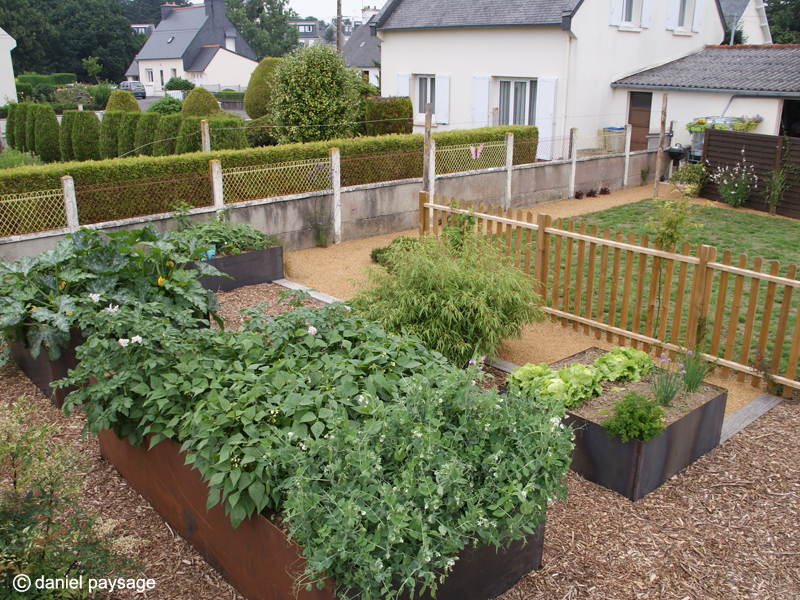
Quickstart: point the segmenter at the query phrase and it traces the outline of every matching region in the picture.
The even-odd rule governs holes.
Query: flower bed
[[[208,500],[193,517],[197,525],[215,505],[227,514],[232,531],[251,526],[265,510],[281,513],[291,539],[302,546],[306,564],[293,584],[310,592],[333,577],[339,594],[358,593],[363,600],[425,590],[438,594],[471,547],[489,547],[487,554],[541,531],[549,500],[564,494],[562,479],[568,467],[572,433],[562,426],[563,409],[557,404],[483,391],[473,382],[482,376],[475,365],[462,372],[409,336],[389,335],[379,327],[352,315],[346,305],[335,304],[319,310],[302,308],[267,321],[253,308],[241,331],[177,330],[166,320],[141,319],[129,309],[106,315],[106,324],[81,347],[79,368],[62,385],[85,381],[91,373],[110,373],[67,397],[66,409],[81,405],[92,433],[108,430],[139,448],[147,439],[152,450],[175,441],[205,483]],[[532,560],[528,554],[521,564],[497,579],[510,586]],[[211,556],[220,556],[228,538],[227,529],[209,542]],[[180,486],[168,486],[174,502],[180,504],[184,493]],[[119,340],[130,338],[135,331],[141,342],[124,346]],[[261,572],[260,584],[269,588],[271,574]]]

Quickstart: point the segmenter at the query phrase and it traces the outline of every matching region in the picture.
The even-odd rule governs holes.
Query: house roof
[[[728,30],[735,27],[738,23],[751,0],[719,0],[719,5],[722,11],[725,28]]]
[[[342,49],[342,54],[348,67],[354,67],[371,68],[375,67],[375,62],[380,62],[381,53],[380,50],[380,41],[376,36],[371,36],[370,32],[369,23],[375,18],[374,16],[366,23],[359,26],[354,30],[352,35]]]
[[[139,76],[138,59],[138,54],[132,61],[132,62],[125,73],[125,76]]]
[[[140,51],[138,56],[139,60],[145,60],[175,58],[182,58],[191,43],[208,18],[203,4],[172,9],[167,18],[163,19]]]
[[[378,15],[375,24],[380,30],[425,29],[479,27],[529,26],[561,25],[563,12],[573,13],[583,0],[504,0],[500,2],[496,0],[389,0]]]
[[[707,46],[700,51],[657,67],[645,70],[611,83],[612,87],[641,89],[724,92],[741,95],[800,98],[800,45],[778,45]]]

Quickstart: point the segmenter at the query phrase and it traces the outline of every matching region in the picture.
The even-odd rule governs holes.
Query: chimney
[[[162,21],[166,19],[169,15],[171,11],[174,7],[174,5],[170,3],[166,3],[160,7],[161,11],[161,19]]]

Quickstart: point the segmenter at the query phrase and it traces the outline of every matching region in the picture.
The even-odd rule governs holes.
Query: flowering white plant
[[[713,182],[717,184],[719,194],[725,202],[734,207],[742,207],[756,190],[758,178],[752,165],[746,162],[744,148],[742,154],[742,161],[733,166],[725,166],[717,167],[710,177]]]

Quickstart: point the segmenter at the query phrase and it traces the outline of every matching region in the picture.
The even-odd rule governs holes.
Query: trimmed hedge
[[[68,110],[63,113],[60,125],[60,139],[61,161],[66,162],[73,160],[72,139],[72,133],[75,115],[80,111],[74,110]]]
[[[243,149],[248,147],[247,137],[245,133],[245,123],[243,118],[225,116],[223,117],[214,117],[209,120],[210,140],[210,146],[212,150],[233,149]]]
[[[106,111],[103,116],[101,124],[100,143],[100,149],[101,157],[105,159],[116,158],[118,155],[119,135],[126,113],[122,111],[114,111],[110,112]]]
[[[300,143],[239,150],[219,150],[206,153],[194,152],[178,156],[131,157],[97,163],[77,163],[21,167],[11,170],[0,171],[0,194],[60,188],[60,176],[71,174],[77,186],[106,183],[122,185],[126,182],[139,182],[143,179],[162,179],[189,174],[208,174],[208,160],[219,159],[225,168],[259,165],[327,157],[329,148],[338,147],[344,158],[363,157],[380,154],[418,153],[420,157],[418,163],[420,168],[417,177],[421,175],[423,134],[411,134],[334,140],[304,144]],[[481,129],[449,131],[433,134],[438,146],[503,140],[506,132],[513,132],[518,141],[532,141],[537,139],[537,129],[531,126],[503,126]],[[382,175],[382,169],[394,168],[393,161],[379,156],[373,161],[363,161],[374,165],[372,171],[378,176]],[[181,128],[191,132],[199,130],[199,119],[187,119]],[[201,137],[197,134],[189,139],[195,139],[199,150]],[[144,186],[141,193],[148,193]],[[355,185],[350,180],[346,185]]]
[[[38,111],[37,109],[37,105],[32,103],[28,105],[25,127],[25,146],[27,151],[31,152],[35,152],[35,123]]]
[[[275,146],[279,143],[279,138],[277,130],[274,126],[274,121],[271,115],[267,115],[250,121],[245,122],[246,131],[245,131],[249,147]]]
[[[60,86],[77,83],[77,75],[70,73],[55,73],[50,75],[39,75],[35,74],[29,75],[21,75],[17,76],[16,81],[20,84],[27,84],[33,87],[40,85],[45,85]]]
[[[156,132],[161,116],[157,113],[145,113],[139,119],[137,126],[135,137],[135,146],[139,155],[152,156],[153,152],[153,144]]]
[[[265,116],[269,114],[273,83],[272,82],[272,76],[276,68],[280,63],[282,59],[269,57],[261,60],[259,64],[252,73],[248,84],[244,94],[244,109],[247,115],[254,120]]]
[[[21,83],[16,84],[18,102],[31,102],[33,95],[33,87],[29,84]]]
[[[38,105],[35,126],[35,151],[42,161],[46,163],[56,162],[60,160],[59,127],[58,120],[54,111],[49,105]]]
[[[413,107],[409,97],[368,97],[366,101],[365,115],[366,125],[366,132],[368,136],[375,136],[391,134],[410,134],[413,130]]]
[[[201,117],[205,118],[219,114],[221,110],[217,101],[209,91],[201,87],[195,87],[187,96],[183,102],[181,113],[184,118],[191,117]]]
[[[26,125],[28,109],[32,105],[27,102],[20,102],[17,106],[15,121],[15,131],[14,135],[16,144],[16,149],[22,152],[26,152],[28,149],[26,145]]]
[[[100,160],[100,146],[99,142],[100,134],[100,122],[97,116],[94,112],[86,111],[77,111],[73,118],[72,131],[72,140],[73,158],[78,161],[92,160],[96,161]]]
[[[6,119],[6,142],[10,148],[16,149],[15,136],[15,127],[14,122],[16,114],[17,103],[9,103],[8,113]]]
[[[132,93],[125,90],[113,90],[106,104],[106,111],[120,111],[128,113],[141,113],[141,109]]]
[[[199,152],[202,148],[202,141],[200,131],[201,127],[200,123],[203,118],[197,117],[188,117],[183,119],[178,132],[178,138],[176,142],[176,154],[182,154]]]
[[[164,156],[176,154],[176,139],[171,139],[177,137],[182,121],[181,114],[169,114],[161,117],[156,131],[155,138],[157,141],[153,146],[153,156]]]
[[[117,156],[121,157],[126,156],[132,156],[131,152],[136,148],[135,144],[136,138],[136,131],[138,123],[143,113],[136,113],[130,112],[125,114],[118,136],[118,141]]]

